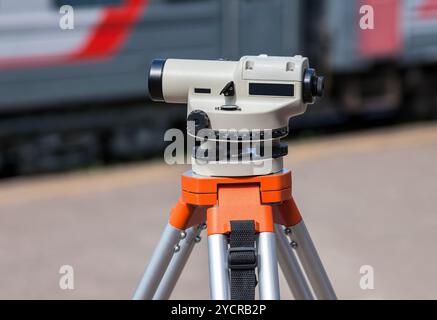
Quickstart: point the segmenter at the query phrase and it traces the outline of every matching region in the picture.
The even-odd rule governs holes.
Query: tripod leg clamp
[[[257,265],[257,260],[256,251],[254,246],[255,242],[255,225],[253,220],[244,220],[240,221],[231,221],[230,246],[228,256],[228,265],[230,272],[231,300],[255,300],[255,289],[257,282],[256,280],[255,269]]]

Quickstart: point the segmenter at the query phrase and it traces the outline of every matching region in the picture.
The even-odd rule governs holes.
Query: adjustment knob
[[[189,121],[193,121],[194,123],[194,128],[195,132],[190,132],[190,127],[188,127],[188,132],[191,134],[197,135],[198,132],[203,129],[210,128],[211,126],[210,120],[208,116],[204,111],[200,110],[194,110],[189,114],[187,118],[187,122]]]

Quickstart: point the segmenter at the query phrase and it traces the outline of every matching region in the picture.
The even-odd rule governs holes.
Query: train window
[[[63,6],[64,5],[70,5],[73,7],[93,7],[100,6],[115,5],[119,5],[123,4],[124,0],[54,0],[55,5],[59,7]]]

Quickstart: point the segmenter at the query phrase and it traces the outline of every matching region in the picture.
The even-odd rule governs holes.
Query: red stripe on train
[[[79,60],[91,58],[102,58],[110,56],[116,52],[125,42],[134,24],[140,16],[142,7],[147,4],[147,0],[126,0],[126,3],[124,7],[110,7],[105,10],[103,22],[96,27],[85,46],[76,53],[71,56],[72,60]]]

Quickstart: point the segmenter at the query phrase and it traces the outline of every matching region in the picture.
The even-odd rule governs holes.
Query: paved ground
[[[385,129],[293,143],[290,147],[286,165],[294,170],[294,194],[340,298],[362,299],[405,298],[437,298],[437,256],[435,248],[437,237],[436,199],[437,195],[437,125],[427,124]],[[46,177],[26,178],[0,182],[0,298],[40,298],[83,299],[94,298],[130,298],[167,217],[168,211],[179,194],[179,174],[188,167],[168,166],[154,161],[153,163]],[[206,248],[204,240],[196,249],[174,293],[173,298],[193,299],[208,297]],[[59,269],[61,265],[73,265],[75,273],[75,290],[63,291],[59,288]],[[375,290],[362,290],[359,286],[361,265],[372,265],[375,272]],[[282,298],[291,298],[288,289],[283,285]]]

